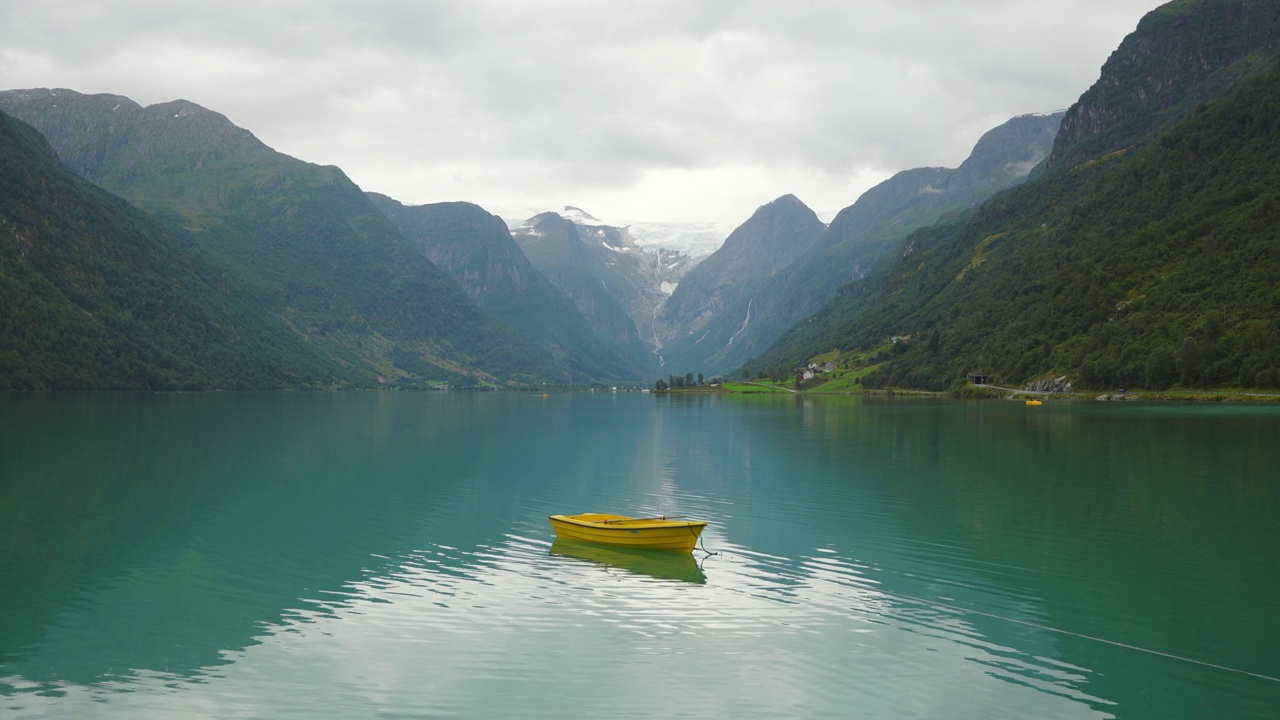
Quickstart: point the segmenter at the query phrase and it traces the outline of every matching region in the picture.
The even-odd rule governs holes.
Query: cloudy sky
[[[1015,115],[1066,108],[1093,82],[1110,52],[1160,0],[585,0],[344,0],[177,2],[170,0],[42,0],[0,3],[0,89],[51,87],[125,95],[145,105],[183,98],[224,114],[277,150],[311,162],[339,165],[357,184],[412,204],[466,199],[510,218],[571,203],[607,221],[739,221],[781,194],[794,193],[826,218],[896,171],[916,166],[957,166],[982,133]]]

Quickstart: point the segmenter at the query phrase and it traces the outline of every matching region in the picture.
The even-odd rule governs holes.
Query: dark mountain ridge
[[[1127,153],[1109,151],[1116,135],[1104,129],[1060,143],[1055,152],[1062,158],[1089,157],[1084,163],[1054,163],[1038,180],[997,196],[958,221],[921,230],[908,237],[907,254],[846,288],[819,313],[795,327],[753,365],[785,367],[833,348],[842,351],[846,364],[879,364],[864,384],[942,389],[962,382],[967,373],[978,370],[994,381],[1013,385],[1061,375],[1083,388],[1280,386],[1280,189],[1280,67],[1276,26],[1259,36],[1255,17],[1238,10],[1253,4],[1207,1],[1166,4],[1146,18],[1121,47],[1167,48],[1165,54],[1147,59],[1165,70],[1170,97],[1202,97],[1220,89],[1220,77],[1205,72],[1200,53],[1184,51],[1206,37],[1230,36],[1233,27],[1259,44],[1244,51],[1252,70],[1216,100],[1190,107],[1169,130],[1126,136]],[[1127,129],[1167,127],[1171,105],[1132,105],[1150,79],[1110,60],[1096,86],[1082,96],[1081,107],[1107,96],[1123,107],[1095,105],[1097,117],[1126,117]],[[1185,29],[1214,28],[1179,40],[1164,36],[1169,13],[1177,13]],[[1089,115],[1074,105],[1067,117]]]
[[[392,220],[411,244],[421,250],[436,266],[448,272],[467,294],[489,312],[532,341],[543,346],[575,373],[574,382],[589,382],[593,380],[635,380],[644,377],[643,369],[616,345],[597,336],[572,301],[535,268],[513,240],[504,220],[471,203],[453,202],[406,206],[382,194],[367,193],[379,210]]]

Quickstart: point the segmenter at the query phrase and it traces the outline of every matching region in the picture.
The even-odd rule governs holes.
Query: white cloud
[[[0,10],[0,88],[51,86],[126,95],[146,105],[183,97],[221,112],[280,151],[314,162],[339,165],[360,185],[413,203],[465,198],[490,208],[579,205],[600,216],[699,221],[745,219],[757,206],[789,191],[825,214],[852,203],[863,189],[896,171],[919,166],[958,165],[982,133],[1016,114],[1066,107],[1093,82],[1104,59],[1155,0],[1079,0],[1068,9],[1051,0],[878,0],[866,2],[556,2],[295,2],[269,3],[69,2],[13,3]]]

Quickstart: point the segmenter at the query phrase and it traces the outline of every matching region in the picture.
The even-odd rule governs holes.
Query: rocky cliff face
[[[660,290],[655,284],[636,281],[644,276],[639,267],[648,260],[625,246],[620,247],[605,240],[608,231],[582,227],[554,212],[546,212],[533,217],[512,232],[514,239],[531,263],[571,300],[597,334],[623,346],[632,358],[649,368],[653,366],[652,345],[645,340],[636,319],[645,320],[644,307],[653,308],[660,300]]]
[[[678,250],[637,244],[627,228],[608,225],[577,208],[567,206],[560,212],[549,212],[536,215],[512,231],[514,239],[535,267],[570,297],[597,333],[623,345],[652,372],[660,366],[656,351],[661,345],[655,317],[672,290],[700,260]]]
[[[1177,123],[1198,105],[1224,95],[1242,79],[1253,75],[1276,57],[1280,38],[1280,4],[1272,0],[1175,0],[1146,15],[1104,64],[1098,81],[1066,112],[1048,166],[1072,166],[1105,154],[1126,149]]]
[[[368,196],[379,210],[396,224],[410,244],[417,248],[437,266],[449,273],[473,299],[489,298],[496,295],[523,293],[529,288],[537,272],[511,238],[503,221],[476,205],[464,202],[452,202],[407,206],[385,195],[369,192]]]

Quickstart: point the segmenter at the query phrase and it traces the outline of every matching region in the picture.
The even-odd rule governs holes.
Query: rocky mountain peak
[[[759,207],[750,218],[729,235],[721,249],[707,259],[709,263],[719,255],[730,255],[742,253],[767,251],[780,243],[785,246],[794,247],[789,241],[799,237],[805,237],[819,232],[826,226],[809,207],[792,194],[787,194]]]
[[[1049,167],[1069,166],[1135,145],[1178,122],[1198,105],[1222,96],[1243,79],[1269,66],[1280,50],[1280,4],[1272,0],[1174,0],[1147,14],[1106,61],[1097,82],[1066,112],[1049,160]]]
[[[687,274],[662,308],[660,337],[669,340],[696,333],[721,311],[748,297],[772,276],[810,250],[825,227],[813,211],[793,195],[787,194],[759,207],[751,217],[731,234],[719,249]]]

